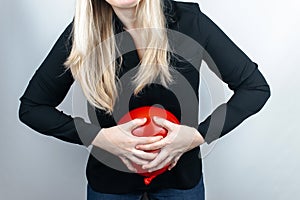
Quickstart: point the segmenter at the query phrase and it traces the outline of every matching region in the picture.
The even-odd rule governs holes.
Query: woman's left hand
[[[168,131],[168,135],[164,138],[157,142],[150,144],[137,145],[136,148],[140,150],[148,151],[160,149],[160,151],[156,158],[147,164],[143,165],[142,168],[151,172],[158,170],[162,168],[167,165],[169,165],[168,170],[171,170],[177,163],[182,154],[204,143],[204,139],[201,135],[196,128],[183,125],[176,124],[169,121],[165,119],[157,117],[153,117],[154,122],[159,126],[166,128]]]

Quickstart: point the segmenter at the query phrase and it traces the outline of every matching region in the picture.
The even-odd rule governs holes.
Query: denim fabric
[[[87,200],[205,200],[205,190],[204,186],[203,177],[202,177],[199,182],[194,188],[186,190],[170,189],[163,189],[156,192],[150,192],[146,194],[140,193],[118,194],[108,194],[96,192],[90,187],[90,185],[87,186]]]

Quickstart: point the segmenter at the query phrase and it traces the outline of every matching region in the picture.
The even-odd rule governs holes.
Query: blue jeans
[[[141,193],[118,194],[109,194],[101,193],[93,191],[91,187],[88,184],[87,191],[87,200],[142,200],[140,199],[149,200],[204,200],[205,198],[205,190],[203,181],[202,177],[199,182],[194,188],[186,190],[170,189],[163,189],[156,192],[151,192],[147,193],[147,197],[143,198],[143,194]]]

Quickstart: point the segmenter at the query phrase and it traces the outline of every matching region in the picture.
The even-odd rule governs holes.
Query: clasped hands
[[[157,117],[153,117],[154,123],[168,130],[168,134],[164,139],[162,136],[142,137],[138,137],[131,134],[132,130],[145,124],[147,118],[135,119],[126,123],[108,128],[102,128],[101,130],[92,143],[93,145],[103,149],[119,157],[129,170],[136,172],[136,169],[133,167],[132,162],[142,166],[145,171],[152,172],[161,169],[169,164],[168,171],[175,167],[180,157],[186,152],[205,142],[198,130],[193,127],[173,123],[165,119]]]

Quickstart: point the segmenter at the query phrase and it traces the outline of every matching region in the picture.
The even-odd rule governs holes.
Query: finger
[[[149,161],[150,160],[152,161],[153,160],[157,157],[158,153],[159,152],[147,152],[139,150],[133,150],[133,155],[141,159]]]
[[[130,161],[125,158],[123,158],[121,157],[122,162],[124,163],[129,170],[135,172],[136,174],[137,171],[130,162]]]
[[[168,168],[169,171],[173,169],[176,165],[177,163],[176,162],[172,162]]]
[[[167,159],[162,160],[162,162],[161,162],[157,165],[156,166],[149,169],[148,168],[148,172],[152,172],[163,168],[164,167],[168,165],[172,162],[172,157],[168,156],[170,157],[165,158]]]
[[[133,120],[131,120],[131,127],[130,125],[131,130],[132,130],[138,127],[143,125],[147,122],[147,118],[137,118]]]
[[[147,119],[148,118],[137,118],[135,119],[134,119],[124,124],[123,125],[124,129],[130,131],[131,131],[136,128],[140,126],[141,126],[146,123]]]
[[[156,124],[165,128],[172,131],[173,129],[174,123],[171,122],[165,119],[160,117],[155,116],[154,115],[153,120]]]
[[[135,142],[138,144],[149,144],[154,143],[159,141],[164,137],[160,136],[144,137],[133,136],[135,137],[137,141]]]
[[[134,163],[138,165],[144,165],[149,163],[149,161],[139,158],[133,155],[129,157],[126,158],[129,160]]]
[[[176,166],[179,159],[179,157],[175,158],[173,162],[172,162],[168,168],[169,171],[175,167]]]
[[[160,149],[166,146],[168,143],[166,138],[162,139],[156,142],[152,143],[144,144],[140,144],[136,146],[136,149],[146,151],[148,151]]]
[[[147,164],[143,165],[142,168],[146,170],[150,170],[151,168],[151,171],[153,171],[152,169],[159,165],[160,164],[169,157],[168,153],[167,152],[162,150],[155,159]],[[170,163],[170,160],[169,161]]]

